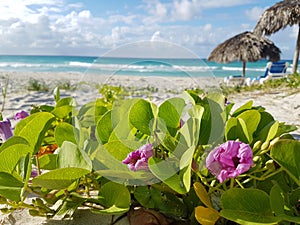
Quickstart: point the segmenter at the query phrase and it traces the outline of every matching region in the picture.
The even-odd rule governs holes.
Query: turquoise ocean
[[[162,76],[166,77],[171,76],[179,77],[183,76],[202,77],[225,77],[231,75],[240,75],[242,72],[242,62],[234,62],[226,64],[220,64],[213,62],[209,62],[204,59],[186,59],[156,59],[152,58],[148,59],[138,58],[97,57],[77,56],[26,56],[4,55],[0,55],[0,71],[33,72],[71,72],[88,73],[105,74],[144,76]],[[260,60],[256,62],[248,62],[246,65],[246,77],[255,77],[263,75],[268,60]],[[289,62],[290,65],[288,69],[289,73],[291,70],[292,60],[283,60]]]

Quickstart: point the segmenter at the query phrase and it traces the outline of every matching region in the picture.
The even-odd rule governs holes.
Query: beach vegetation
[[[58,87],[54,93],[54,104],[35,108],[28,115],[20,117],[10,137],[3,139],[0,148],[0,157],[3,163],[0,164],[0,201],[2,213],[8,213],[21,208],[29,209],[30,215],[61,219],[70,217],[80,208],[88,208],[94,213],[109,215],[127,215],[131,219],[137,207],[144,210],[139,225],[151,214],[168,224],[176,221],[181,224],[257,224],[300,223],[299,203],[300,185],[300,173],[298,164],[300,157],[300,142],[290,134],[296,127],[276,120],[261,106],[255,106],[251,100],[233,111],[234,103],[226,103],[225,95],[218,93],[205,93],[200,95],[192,90],[183,91],[182,96],[167,99],[159,105],[142,98],[123,98],[123,88],[106,85],[99,88],[101,97],[78,108],[74,99],[70,97],[61,98]],[[34,195],[30,202],[24,200]]]
[[[57,87],[62,90],[76,90],[77,86],[76,88],[76,85],[72,85],[70,80],[63,80],[65,81],[61,81],[56,84],[56,88]]]
[[[30,80],[29,78],[27,90],[32,91],[38,91],[47,92],[49,91],[49,87],[45,82],[45,81],[37,79],[31,78]]]
[[[291,74],[286,77],[279,78],[275,79],[271,79],[266,81],[262,84],[257,84],[255,83],[249,86],[242,84],[237,84],[232,86],[222,85],[220,86],[223,93],[223,94],[227,95],[244,92],[251,92],[255,91],[270,92],[284,90],[288,92],[295,92],[299,91],[300,85],[300,75],[297,73],[293,73],[295,74]]]

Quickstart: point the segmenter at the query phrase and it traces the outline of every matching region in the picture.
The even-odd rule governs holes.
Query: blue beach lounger
[[[261,76],[256,78],[247,78],[246,83],[249,85],[256,83],[258,83],[262,84],[266,81],[271,79],[282,78],[288,75],[287,70],[289,63],[287,62],[281,61],[279,62],[269,62],[267,65],[265,73]]]

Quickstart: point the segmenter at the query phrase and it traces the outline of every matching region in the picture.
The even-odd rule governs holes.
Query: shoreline
[[[66,72],[6,72],[0,71],[0,76],[1,88],[2,90],[8,77],[7,92],[3,114],[3,117],[12,118],[13,114],[21,110],[29,111],[32,105],[47,104],[54,104],[52,91],[58,85],[67,85],[67,89],[61,89],[61,93],[62,97],[74,97],[80,106],[95,99],[100,96],[98,91],[99,85],[104,84],[128,88],[130,94],[134,93],[134,97],[150,99],[157,105],[166,99],[180,96],[185,89],[194,89],[198,88],[202,89],[206,92],[214,91],[221,93],[220,85],[224,79],[213,77],[166,77],[154,76],[150,77],[140,76],[111,76]],[[234,107],[238,107],[252,99],[254,106],[261,106],[265,107],[267,112],[271,113],[275,119],[288,124],[292,124],[298,126],[297,134],[300,134],[300,91],[293,94],[279,90],[270,93],[266,93],[262,91],[244,92],[226,96],[228,100],[235,103]],[[46,91],[28,91],[29,84],[30,80],[40,82],[45,85],[50,90]],[[3,96],[0,92],[0,106],[2,106],[3,100]]]

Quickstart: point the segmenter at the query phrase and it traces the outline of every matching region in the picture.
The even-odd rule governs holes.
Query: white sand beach
[[[7,92],[5,102],[3,104],[3,94],[0,98],[0,108],[4,104],[3,117],[6,118],[12,118],[15,113],[21,110],[29,111],[33,105],[49,104],[54,106],[54,101],[52,91],[55,86],[59,84],[67,83],[71,86],[75,86],[91,80],[93,84],[100,83],[107,83],[111,85],[133,87],[137,90],[143,88],[149,92],[141,91],[134,97],[151,98],[156,104],[166,99],[175,96],[180,95],[183,90],[189,88],[201,88],[207,91],[211,89],[217,90],[222,79],[212,78],[201,78],[201,79],[173,77],[169,78],[161,77],[104,77],[83,75],[79,73],[30,73],[0,72],[1,89],[7,87]],[[255,106],[264,106],[278,121],[293,125],[296,125],[299,129],[292,133],[299,137],[300,133],[300,93],[299,90],[293,94],[286,92],[275,92],[270,93],[254,92],[242,93],[228,96],[228,101],[236,103],[235,108],[252,99]],[[87,224],[91,225],[96,224],[109,224],[112,217],[93,214],[82,210],[75,214],[74,219],[65,221],[49,220],[38,217],[30,217],[27,210],[20,210],[8,215],[0,215],[0,224],[20,225],[55,224],[67,225],[70,224]],[[81,105],[95,99],[99,94],[97,89],[82,85],[80,89],[61,90],[62,97],[71,96],[75,98]],[[45,84],[49,89],[49,92],[39,91],[28,91],[29,79],[44,80]],[[126,217],[115,224],[117,225],[124,225],[129,224]],[[5,87],[5,82],[8,78],[8,85]]]

